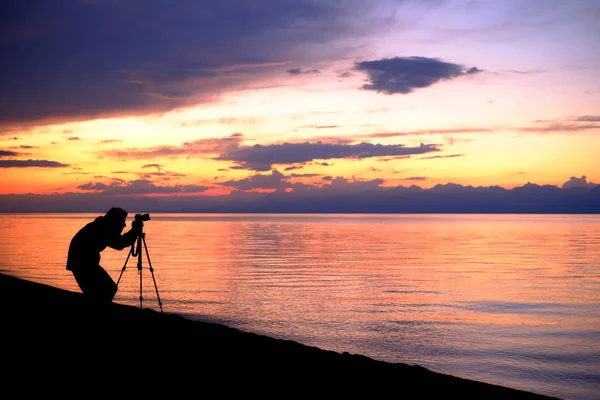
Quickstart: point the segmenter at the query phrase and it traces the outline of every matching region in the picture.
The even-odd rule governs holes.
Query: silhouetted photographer
[[[72,272],[82,292],[91,299],[101,302],[112,302],[117,290],[117,285],[100,264],[100,254],[106,247],[121,250],[134,244],[137,238],[142,234],[144,218],[135,218],[132,222],[132,227],[128,232],[121,234],[126,225],[127,211],[121,208],[113,207],[103,216],[97,217],[94,221],[87,224],[72,238],[69,249],[66,269]]]

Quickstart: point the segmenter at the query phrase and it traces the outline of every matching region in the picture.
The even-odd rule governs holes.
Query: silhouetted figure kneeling
[[[92,300],[103,303],[111,303],[117,291],[117,285],[100,264],[100,254],[107,246],[117,250],[121,250],[133,244],[138,236],[142,233],[143,225],[141,221],[133,220],[131,229],[121,236],[121,234],[126,225],[127,211],[121,208],[113,207],[103,216],[97,217],[94,221],[87,224],[72,238],[69,249],[66,269],[72,272],[81,290],[85,296]]]

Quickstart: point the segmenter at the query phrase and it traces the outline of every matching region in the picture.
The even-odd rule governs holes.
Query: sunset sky
[[[216,1],[182,0],[3,0],[0,15],[0,195],[70,195],[229,196],[246,192],[291,192],[345,188],[387,188],[416,185],[424,189],[447,184],[515,188],[529,182],[544,185],[592,186],[600,182],[600,3],[596,0],[372,0],[238,0]]]

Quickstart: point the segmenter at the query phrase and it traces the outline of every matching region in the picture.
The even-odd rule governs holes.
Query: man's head
[[[128,213],[124,209],[116,207],[112,207],[105,215],[104,217],[106,224],[116,231],[120,233],[122,232],[126,225],[125,221],[127,217]]]

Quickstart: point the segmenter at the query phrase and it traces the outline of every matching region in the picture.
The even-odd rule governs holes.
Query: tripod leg
[[[139,291],[140,309],[142,309],[143,302],[142,287],[143,289],[142,275],[143,277],[142,270],[142,261],[141,242],[144,238],[144,234],[143,233],[138,236],[137,243],[137,255],[138,259],[137,266],[139,277]]]
[[[162,313],[163,312],[162,305],[159,294],[155,278],[154,273],[153,267],[152,267],[148,251],[146,244],[145,238],[143,236],[143,241],[144,247],[146,254],[150,272],[153,280],[157,298],[161,312]]]

